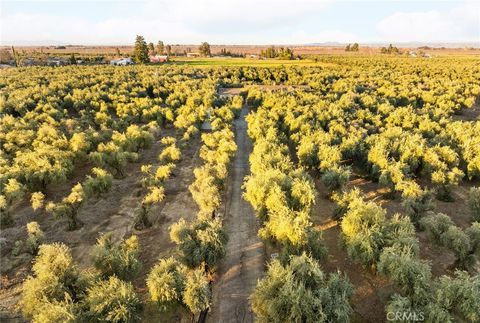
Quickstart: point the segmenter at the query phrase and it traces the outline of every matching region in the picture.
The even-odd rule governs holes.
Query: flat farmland
[[[237,58],[176,59],[164,65],[33,67],[0,69],[0,169],[1,265],[0,320],[15,322],[192,322],[382,322],[387,321],[480,322],[480,106],[480,57],[473,55],[448,55],[426,58],[374,54],[338,55],[331,52],[304,60],[264,60]],[[408,313],[408,318],[394,317],[395,313]]]

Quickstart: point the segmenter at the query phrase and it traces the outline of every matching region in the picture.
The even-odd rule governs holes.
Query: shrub
[[[115,276],[111,276],[107,281],[99,281],[87,290],[87,295],[84,302],[88,311],[87,315],[92,321],[101,322],[126,323],[140,321],[140,312],[142,308],[142,303],[136,294],[132,284],[121,280]]]
[[[250,298],[252,309],[256,316],[258,322],[347,322],[352,311],[349,301],[353,293],[353,286],[338,273],[327,275],[322,272],[318,263],[304,254],[300,256],[292,256],[288,264],[284,266],[276,259],[270,263],[265,277],[259,280]]]
[[[469,192],[468,197],[467,203],[469,207],[472,217],[474,221],[480,221],[480,187],[476,188],[471,188]]]
[[[480,257],[480,223],[478,222],[474,222],[470,227],[466,229],[466,233],[469,237],[472,253],[476,255],[478,257]]]
[[[166,181],[171,175],[173,171],[176,167],[176,165],[172,163],[167,163],[169,164],[159,166],[156,171],[155,174],[155,182],[157,185]]]
[[[13,221],[8,209],[9,207],[7,204],[7,203],[6,199],[4,195],[0,195],[0,225],[2,226],[11,224]]]
[[[3,193],[6,199],[6,201],[8,205],[12,205],[13,203],[22,199],[25,193],[25,187],[19,182],[16,179],[10,178],[3,188]]]
[[[138,258],[139,247],[138,238],[134,235],[127,239],[117,244],[114,243],[112,234],[110,232],[99,237],[95,246],[92,252],[92,258],[95,268],[99,270],[104,277],[109,277],[114,275],[123,280],[129,280],[133,279],[140,269],[141,264]]]

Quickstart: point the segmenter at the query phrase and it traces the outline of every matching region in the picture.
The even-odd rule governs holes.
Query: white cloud
[[[156,39],[160,38],[171,43],[194,43],[204,40],[215,42],[235,43],[239,40],[248,43],[254,43],[259,39],[268,42],[269,36],[262,37],[262,35],[274,30],[292,27],[320,12],[330,4],[333,0],[301,0],[297,1],[277,0],[165,0],[161,1],[147,1],[138,3],[139,10],[128,17],[104,19],[98,22],[74,15],[64,16],[49,14],[38,14],[16,13],[2,16],[0,24],[1,29],[0,42],[17,41],[54,40],[58,41],[89,44],[110,43],[130,43],[136,34],[142,34],[148,39]],[[111,5],[122,6],[122,2],[116,3]]]
[[[398,12],[382,19],[376,25],[373,19],[356,29],[354,24],[344,22],[349,26],[347,30],[342,30],[341,19],[351,19],[334,10],[329,11],[337,13],[340,23],[330,28],[321,28],[315,26],[324,26],[319,17],[327,8],[332,9],[336,0],[132,0],[125,1],[100,0],[84,0],[88,2],[108,2],[116,9],[111,12],[98,12],[94,15],[77,13],[73,10],[56,10],[51,13],[38,13],[28,10],[28,6],[13,12],[0,12],[0,44],[53,41],[65,43],[84,44],[131,44],[136,34],[144,35],[149,42],[161,39],[168,43],[187,43],[192,44],[204,41],[220,44],[294,44],[318,42],[346,42],[378,40],[388,42],[411,41],[476,41],[480,43],[480,2],[462,2],[453,10],[447,11],[433,10],[421,12]],[[362,32],[371,35],[371,39],[362,38]],[[357,3],[362,0],[349,0]],[[66,8],[64,3],[58,7]],[[129,12],[132,7],[137,9]],[[432,2],[433,9],[436,3]]]
[[[480,2],[465,2],[452,10],[446,11],[440,11],[436,10],[421,12],[398,12],[383,19],[377,24],[376,28],[382,41],[472,41],[480,43]]]

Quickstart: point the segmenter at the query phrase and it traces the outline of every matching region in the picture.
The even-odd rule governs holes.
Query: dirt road
[[[208,322],[218,323],[254,322],[254,316],[250,309],[248,298],[257,281],[262,275],[264,268],[264,247],[257,235],[259,227],[257,220],[251,207],[242,197],[242,186],[244,177],[249,174],[249,167],[248,158],[252,148],[252,144],[246,133],[245,115],[249,112],[245,105],[240,116],[235,122],[236,142],[238,149],[233,164],[231,186],[229,192],[227,209],[224,221],[224,227],[229,236],[226,255],[219,267],[219,277],[213,288],[213,308],[207,319]]]

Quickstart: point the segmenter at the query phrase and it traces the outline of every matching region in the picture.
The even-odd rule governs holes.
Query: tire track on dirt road
[[[246,124],[245,117],[249,109],[244,105],[241,115],[235,122],[235,138],[238,149],[233,163],[231,188],[228,196],[230,203],[223,222],[224,227],[230,237],[226,247],[226,256],[220,264],[218,271],[218,279],[213,286],[213,300],[212,311],[206,320],[212,323],[229,322],[235,323],[254,322],[254,316],[250,308],[248,298],[264,270],[264,246],[257,235],[259,224],[251,207],[242,197],[242,186],[244,178],[249,174],[249,164],[248,159],[252,148],[252,144],[246,133]]]

